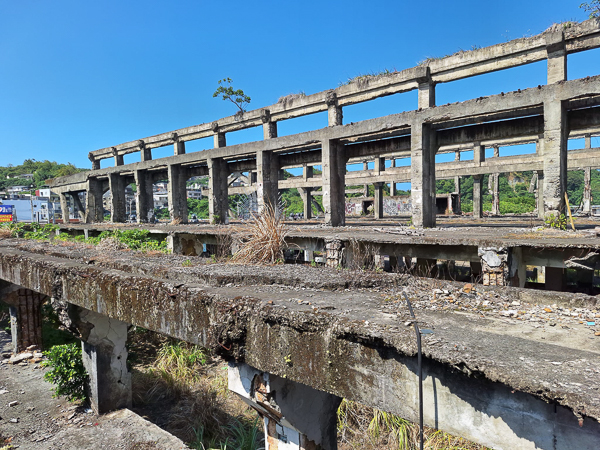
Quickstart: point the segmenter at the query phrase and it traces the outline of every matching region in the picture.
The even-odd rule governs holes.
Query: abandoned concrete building
[[[570,80],[567,76],[567,56],[600,47],[600,20],[593,19],[566,27],[558,25],[538,35],[425,62],[413,68],[361,80],[313,95],[287,97],[268,107],[90,152],[91,171],[51,180],[50,185],[68,212],[67,199],[70,195],[85,224],[66,226],[61,231],[89,235],[103,231],[103,195],[110,190],[111,222],[126,222],[125,186],[135,183],[137,221],[158,237],[166,237],[173,254],[195,256],[216,249],[229,226],[228,195],[255,194],[259,212],[268,204],[276,204],[281,189],[297,188],[304,202],[304,219],[311,219],[313,197],[321,194],[324,216],[321,226],[298,226],[289,232],[286,243],[312,262],[319,251],[328,269],[350,267],[368,244],[376,265],[419,269],[434,298],[450,295],[435,289],[435,279],[457,261],[464,261],[483,296],[510,295],[517,310],[521,304],[553,304],[598,311],[600,302],[589,291],[567,292],[564,268],[576,268],[579,286],[592,286],[598,256],[597,234],[580,231],[553,239],[515,228],[481,226],[483,175],[493,175],[492,190],[497,193],[497,173],[535,171],[538,218],[564,213],[567,171],[582,170],[586,173],[584,212],[591,213],[589,172],[600,167],[600,149],[592,147],[592,137],[600,135],[600,74]],[[134,324],[190,342],[222,349],[230,360],[229,386],[264,417],[268,449],[337,449],[335,411],[342,397],[418,420],[416,344],[406,314],[381,308],[381,295],[357,290],[334,274],[326,288],[262,267],[242,269],[240,277],[217,272],[191,278],[171,267],[152,273],[153,262],[104,265],[58,250],[47,256],[6,241],[0,245],[0,279],[5,281],[2,296],[11,306],[16,351],[39,338],[35,332],[40,302],[49,296],[60,308],[75,310],[92,382],[92,405],[101,412],[131,404],[131,381],[125,365],[127,324]],[[518,311],[493,320],[481,312],[473,315],[417,307],[417,321],[434,332],[424,340],[424,423],[497,449],[597,449],[600,441],[600,359],[594,334],[578,323],[567,332],[559,326],[532,330],[516,319]],[[436,105],[436,85],[540,61],[547,61],[547,84],[446,105]],[[415,89],[419,96],[414,110],[344,125],[343,107]],[[210,224],[187,226],[186,184],[190,177],[208,176]],[[464,232],[436,226],[438,211],[460,212],[460,177],[473,176],[473,225],[463,222]],[[277,122],[326,110],[329,121],[321,129],[278,137]],[[413,228],[378,225],[351,227],[345,219],[370,208],[378,221],[402,210],[411,215]],[[153,211],[153,184],[168,179],[168,208],[175,225],[162,227],[146,224]],[[264,140],[227,146],[227,133],[251,127],[263,127]],[[347,186],[374,185],[374,195],[370,204],[346,201]],[[316,288],[309,299],[300,291],[276,293],[260,291],[260,283]],[[534,143],[535,154],[500,157],[498,147]],[[215,139],[213,148],[186,154],[186,142],[207,137]],[[456,180],[454,194],[435,195],[436,179]],[[533,266],[546,276],[535,291],[527,274]],[[153,160],[152,149],[173,145],[173,156]],[[395,183],[411,182],[410,197],[395,196]],[[569,139],[584,139],[584,149],[568,150]],[[281,170],[300,168],[303,175],[284,179]],[[139,153],[141,162],[124,164],[124,154]],[[454,161],[436,163],[436,154],[454,153]],[[382,281],[389,289],[404,292],[400,281]],[[114,157],[115,166],[102,168],[101,161]],[[363,170],[347,172],[350,164],[365,164]],[[395,160],[410,158],[410,166],[398,166]],[[394,202],[383,195],[386,182]],[[460,159],[464,152],[473,152],[473,159]],[[486,149],[494,149],[494,156],[486,159]]]

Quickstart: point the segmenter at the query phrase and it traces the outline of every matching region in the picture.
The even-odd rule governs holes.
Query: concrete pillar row
[[[3,283],[0,292],[2,300],[9,305],[13,353],[17,353],[25,351],[28,347],[33,345],[37,346],[39,350],[43,350],[42,333],[42,321],[41,308],[43,301],[47,298],[44,295],[11,283]]]
[[[109,188],[111,192],[111,221],[114,223],[125,222],[126,216],[125,184],[123,179],[118,173],[111,173],[109,176]]]
[[[481,193],[482,175],[473,175],[473,218],[478,219],[482,219],[483,210],[482,197]]]
[[[383,219],[384,212],[383,211],[383,182],[375,182],[374,185],[374,219]]]
[[[144,170],[134,170],[134,176],[136,187],[136,219],[138,223],[142,223],[153,222],[154,216],[153,184],[149,173]]]
[[[227,162],[221,158],[210,158],[207,160],[209,175],[209,195],[208,199],[209,207],[209,219],[212,224],[228,224],[228,180],[229,172],[227,166]]]
[[[102,222],[104,214],[102,182],[95,178],[89,178],[87,182],[86,199],[86,204],[85,223],[93,223]]]
[[[436,138],[435,131],[431,129],[430,124],[418,123],[413,123],[411,130],[411,197],[413,212],[412,214],[413,224],[418,227],[435,227],[436,221],[435,194],[435,166]]]
[[[93,409],[99,414],[123,408],[130,408],[132,402],[131,375],[127,367],[127,360],[128,352],[126,347],[128,323],[91,311],[83,309],[79,314],[79,318],[82,323],[87,324],[85,333],[82,337],[82,353],[83,363],[90,379],[89,385],[90,401]]]
[[[280,174],[279,169],[279,157],[271,151],[261,151],[257,152],[256,158],[257,174],[257,199],[259,212],[263,211],[266,206],[270,205],[275,208],[278,206],[279,196],[278,183]]]
[[[238,395],[241,399],[258,412],[264,421],[265,443],[265,450],[337,450],[337,417],[336,412],[342,398],[272,374],[259,371],[243,363],[229,363],[228,380],[229,389]]]
[[[568,132],[567,115],[561,101],[552,100],[544,101],[544,135],[542,147],[543,157],[544,185],[544,204],[546,211],[544,215],[565,213],[565,200],[564,195],[566,191],[567,173],[567,152]]]
[[[170,217],[172,221],[177,221],[181,223],[188,223],[187,191],[186,187],[187,177],[187,169],[181,165],[169,164],[167,168],[168,178],[168,204]]]
[[[591,203],[592,199],[591,192],[591,169],[592,168],[588,167],[584,169],[584,179],[583,202],[583,213],[587,215],[591,215]]]
[[[342,144],[335,140],[324,140],[322,143],[322,179],[323,205],[325,216],[325,224],[331,226],[343,226],[345,223],[345,180],[346,164],[347,158],[344,154]]]

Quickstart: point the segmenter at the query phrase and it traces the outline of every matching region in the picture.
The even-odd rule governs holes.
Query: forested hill
[[[45,180],[57,177],[70,175],[87,170],[76,168],[72,163],[62,164],[50,161],[37,161],[33,159],[26,159],[21,165],[15,166],[9,165],[5,167],[0,166],[0,192],[11,186],[28,186],[32,185],[36,189],[45,187]],[[33,179],[24,178],[22,175],[33,174]]]

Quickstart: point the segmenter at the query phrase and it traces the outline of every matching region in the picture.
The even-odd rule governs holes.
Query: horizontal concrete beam
[[[442,58],[428,58],[421,65],[397,72],[370,77],[361,77],[339,88],[310,95],[291,95],[282,97],[278,103],[267,107],[224,118],[217,121],[180,129],[90,152],[90,159],[99,160],[138,151],[211,136],[217,132],[224,133],[262,125],[266,117],[275,122],[325,111],[334,98],[341,107],[371,100],[381,97],[417,89],[420,80],[427,78],[434,83],[442,83],[540,61],[547,59],[548,38],[555,31],[550,29],[533,37],[522,38],[480,49],[459,52]],[[579,24],[573,24],[563,30],[566,54],[578,52],[600,47],[600,22],[596,19],[591,19]]]

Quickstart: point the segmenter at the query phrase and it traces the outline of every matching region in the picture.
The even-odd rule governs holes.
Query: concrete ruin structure
[[[386,265],[438,280],[419,279],[419,288],[434,293],[417,312],[418,325],[433,332],[423,336],[424,424],[496,449],[596,449],[600,440],[600,358],[587,330],[552,326],[542,330],[526,328],[527,322],[487,316],[487,309],[459,309],[460,295],[493,299],[505,292],[515,305],[514,318],[524,303],[600,309],[596,296],[565,292],[565,268],[576,268],[581,283],[591,285],[599,256],[597,234],[552,240],[533,234],[469,229],[469,235],[435,230],[437,212],[460,212],[460,177],[473,176],[473,217],[482,218],[482,195],[492,192],[493,214],[499,214],[498,174],[528,170],[534,172],[531,189],[537,192],[539,217],[564,212],[567,170],[585,170],[584,210],[591,210],[590,171],[600,167],[600,150],[591,147],[591,136],[600,135],[600,74],[568,81],[567,56],[600,47],[600,19],[567,26],[557,25],[539,35],[437,59],[403,71],[359,80],[314,95],[286,97],[268,107],[91,152],[92,171],[51,180],[51,189],[59,194],[65,211],[69,195],[87,224],[62,226],[60,232],[96,236],[113,225],[103,225],[103,194],[111,190],[111,221],[125,222],[125,186],[136,183],[137,222],[146,223],[152,215],[152,184],[168,179],[168,204],[174,224],[148,228],[157,239],[166,239],[173,254],[157,262],[135,252],[107,257],[99,250],[55,246],[47,253],[38,242],[24,245],[9,239],[0,241],[0,299],[10,305],[15,352],[31,344],[40,345],[40,303],[49,299],[65,325],[81,339],[85,366],[90,376],[92,406],[101,413],[131,404],[131,379],[126,363],[127,326],[135,325],[210,348],[229,360],[228,386],[264,419],[267,450],[336,450],[336,411],[342,397],[417,421],[419,409],[417,351],[412,320],[403,304],[381,296],[410,292],[405,278],[376,271],[379,278],[366,280],[338,269],[363,266],[366,253],[378,270]],[[323,269],[298,264],[293,274],[270,267],[236,267],[234,272],[219,264],[195,271],[181,270],[181,255],[199,256],[219,246],[228,232],[228,195],[253,192],[259,209],[277,202],[279,189],[297,188],[305,204],[305,218],[310,218],[314,196],[322,195],[326,227],[290,230],[285,242],[311,262],[319,251]],[[447,105],[436,105],[436,85],[540,61],[547,61],[547,84]],[[407,91],[417,91],[415,110],[344,125],[343,107]],[[193,176],[208,176],[210,225],[187,226],[186,182]],[[389,209],[411,213],[414,228],[390,229],[344,227],[346,216],[372,206],[376,220],[392,215]],[[482,284],[454,285],[457,292],[445,293],[436,287],[442,275],[439,260],[448,268],[460,260]],[[327,111],[327,128],[278,137],[278,121]],[[264,140],[227,146],[227,133],[251,127],[263,127]],[[501,157],[499,147],[535,142],[534,154]],[[528,266],[545,270],[545,281],[539,290],[526,289]],[[186,154],[186,142],[213,136],[214,148]],[[454,180],[454,194],[436,195],[436,179]],[[437,291],[452,297],[451,307],[433,309]],[[153,160],[152,149],[173,145],[173,156]],[[411,198],[396,196],[395,183],[411,182]],[[585,148],[568,151],[568,139],[584,138]],[[282,169],[303,168],[302,176],[283,179]],[[364,194],[350,209],[345,198],[348,191]],[[125,154],[140,153],[140,163],[124,164]],[[439,153],[454,153],[454,161],[435,163]],[[101,160],[114,158],[114,167],[101,168]],[[244,178],[246,186],[232,186],[231,179]],[[374,196],[367,200],[367,185],[374,185]],[[327,271],[322,280],[310,269]],[[347,171],[354,164],[363,164],[363,170]],[[396,163],[410,157],[409,167]],[[493,149],[494,156],[486,159],[486,149]],[[390,196],[383,196],[388,182]]]
[[[279,189],[300,188],[308,206],[317,188],[322,196],[326,225],[339,226],[345,224],[344,197],[346,186],[374,184],[375,188],[375,217],[383,217],[382,183],[411,183],[413,225],[435,227],[435,179],[454,179],[459,190],[459,177],[474,177],[474,217],[481,217],[482,176],[516,171],[531,170],[537,173],[538,211],[539,217],[564,211],[567,170],[587,170],[599,167],[598,150],[591,148],[591,136],[600,134],[600,77],[593,74],[583,79],[567,80],[567,55],[600,47],[598,19],[592,19],[579,24],[557,25],[539,35],[424,62],[418,66],[398,72],[359,80],[331,90],[305,96],[293,96],[268,107],[90,152],[92,171],[53,180],[50,184],[66,206],[66,196],[71,195],[88,224],[103,220],[102,194],[110,188],[112,222],[125,222],[124,188],[131,183],[136,183],[137,221],[146,222],[152,203],[152,183],[168,178],[170,218],[186,224],[188,215],[185,197],[186,181],[193,176],[209,176],[209,207],[211,223],[227,223],[228,205],[227,196],[235,193],[256,192],[259,206],[277,201]],[[547,60],[547,85],[445,105],[435,105],[436,85],[543,60]],[[418,90],[418,103],[415,110],[343,125],[343,107],[412,90]],[[328,126],[322,129],[281,137],[277,135],[277,122],[323,111],[328,111]],[[257,126],[263,126],[264,141],[227,146],[226,133]],[[497,147],[535,142],[535,154],[499,158]],[[214,148],[186,154],[185,143],[210,136],[214,137]],[[229,188],[228,177],[235,172],[247,175],[248,186]],[[174,156],[152,160],[152,149],[172,145]],[[303,168],[303,176],[282,180],[281,169]],[[347,165],[374,161],[374,169],[348,172]],[[585,149],[568,151],[568,139],[585,138]],[[435,164],[435,154],[455,152],[455,161]],[[124,165],[124,154],[140,153],[141,162]],[[101,169],[100,162],[114,157],[115,167]],[[396,167],[395,160],[410,157],[410,166]],[[474,152],[473,160],[461,160],[461,152]],[[78,192],[86,192],[86,205],[79,205]],[[486,159],[485,148],[495,148],[495,157]],[[498,213],[497,184],[495,180],[494,211]],[[314,175],[313,166],[321,166],[322,174]],[[584,200],[585,212],[590,213],[589,202]]]

